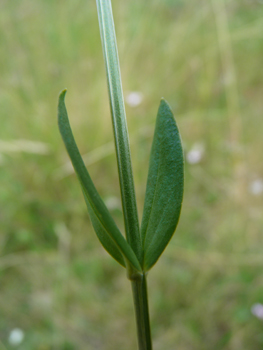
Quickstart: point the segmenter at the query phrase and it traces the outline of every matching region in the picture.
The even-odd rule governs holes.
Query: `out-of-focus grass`
[[[262,57],[263,3],[255,0],[201,1],[159,0],[147,2],[136,0],[114,1],[113,5],[123,80],[124,92],[139,91],[145,96],[142,104],[135,108],[127,107],[128,124],[132,142],[132,154],[140,216],[142,211],[149,154],[155,118],[160,98],[164,96],[172,106],[182,135],[186,154],[197,144],[203,145],[204,153],[199,164],[186,164],[185,197],[180,225],[165,253],[149,275],[150,305],[155,349],[202,350],[257,350],[263,346],[262,321],[255,318],[249,310],[253,304],[263,302],[262,207],[262,193],[252,194],[253,181],[263,179],[263,166],[261,152],[263,148]],[[99,349],[108,350],[136,348],[135,329],[130,287],[123,270],[102,249],[96,238],[89,221],[77,179],[62,169],[68,159],[57,129],[56,108],[58,92],[64,87],[68,87],[67,102],[71,123],[81,150],[87,157],[91,174],[101,194],[112,206],[111,211],[122,228],[122,217],[118,203],[119,193],[115,157],[107,143],[112,142],[111,123],[97,19],[95,1],[65,1],[2,0],[0,4],[0,107],[1,114],[0,145],[0,294],[0,349],[14,349],[7,339],[14,328],[21,328],[25,336],[19,350],[77,349]],[[28,150],[23,140],[42,142],[49,150],[47,154],[38,153],[37,144]]]

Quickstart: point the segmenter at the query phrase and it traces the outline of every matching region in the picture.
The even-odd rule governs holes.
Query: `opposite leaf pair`
[[[64,101],[66,90],[63,90],[59,96],[58,113],[58,119],[59,129],[68,153],[80,182],[89,213],[94,229],[100,241],[109,254],[122,265],[132,270],[136,273],[141,273],[149,270],[156,262],[162,253],[172,236],[176,228],[180,214],[183,195],[183,155],[180,137],[172,112],[166,101],[162,98],[158,113],[155,131],[151,153],[149,170],[140,237],[141,241],[139,245],[142,250],[137,257],[127,241],[121,233],[112,217],[96,189],[85,166],[73,136],[70,125]]]

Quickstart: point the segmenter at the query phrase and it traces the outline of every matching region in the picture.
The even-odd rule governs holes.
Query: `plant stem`
[[[135,194],[133,175],[131,162],[129,141],[123,95],[120,68],[117,47],[115,30],[111,4],[111,0],[96,0],[97,4],[100,31],[106,68],[109,94],[116,151],[123,210],[124,216],[125,228],[127,240],[141,264],[142,261],[142,251],[139,224]]]
[[[148,305],[147,282],[145,272],[136,279],[131,281],[132,287],[133,297],[135,312],[137,329],[138,345],[139,350],[152,350],[152,345],[151,334],[149,314]]]
[[[115,142],[119,176],[126,235],[128,242],[138,259],[142,264],[143,254],[139,225],[132,169],[128,134],[121,79],[114,23],[111,4],[111,0],[96,0],[98,12],[99,23],[103,50],[106,68],[109,94]],[[141,274],[136,271],[127,263],[127,276],[131,280],[136,319],[139,350],[152,350],[152,346],[148,306],[148,302],[146,278],[145,273]]]

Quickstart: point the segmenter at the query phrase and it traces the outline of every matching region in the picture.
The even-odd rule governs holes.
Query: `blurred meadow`
[[[185,193],[182,213],[177,231],[165,252],[148,276],[151,322],[155,350],[257,350],[263,348],[263,178],[262,152],[263,148],[263,1],[257,0],[151,0],[112,0],[119,51],[139,212],[141,218],[148,170],[148,162],[156,115],[160,99],[164,97],[171,105],[181,132],[185,153]],[[57,127],[56,113],[58,93],[68,87],[66,102],[72,127],[78,144],[97,188],[121,228],[123,224],[105,72],[99,33],[95,0],[0,0],[0,255],[0,349],[39,350],[99,350],[136,349],[136,333],[130,285],[124,270],[103,250],[91,226],[77,178],[73,173]]]

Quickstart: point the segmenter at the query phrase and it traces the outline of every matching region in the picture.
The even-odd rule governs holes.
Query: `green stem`
[[[104,56],[106,67],[108,86],[110,101],[113,126],[118,167],[120,186],[121,192],[126,234],[127,240],[141,263],[142,261],[142,253],[141,242],[137,209],[130,153],[129,141],[123,95],[120,68],[117,47],[115,30],[111,4],[111,0],[96,0],[97,4],[100,31]]]
[[[136,320],[137,328],[138,346],[139,350],[152,350],[152,345],[151,334],[149,314],[148,306],[147,283],[145,273],[139,277],[131,282],[132,286],[134,304]]]

